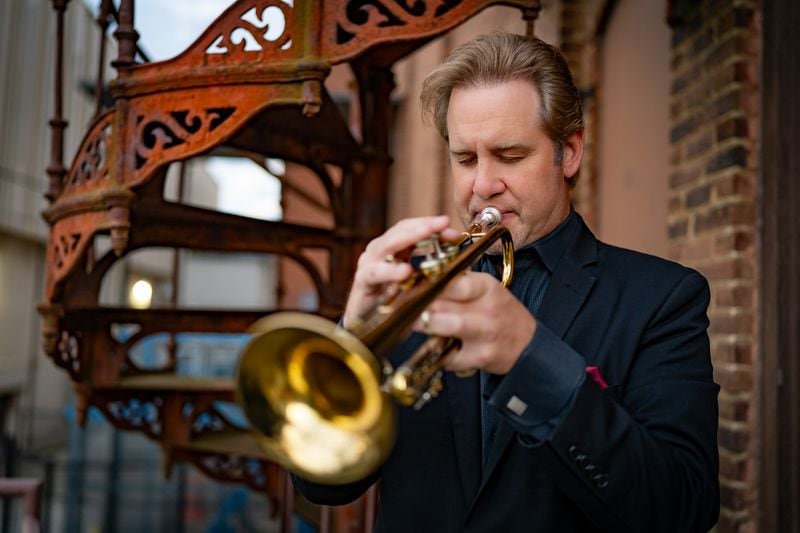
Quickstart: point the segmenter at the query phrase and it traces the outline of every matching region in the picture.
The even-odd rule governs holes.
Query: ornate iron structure
[[[111,0],[102,0],[98,24],[101,42],[98,73],[102,72],[109,17],[117,19],[118,58],[112,63],[118,75],[111,83],[112,107],[102,111],[102,78],[97,81],[97,113],[68,169],[63,160],[62,57],[66,0],[52,0],[57,17],[55,94],[47,211],[43,214],[51,228],[48,242],[45,301],[41,305],[44,352],[69,373],[76,389],[80,421],[90,405],[99,408],[116,427],[141,431],[161,444],[168,467],[175,460],[187,460],[216,479],[243,483],[265,492],[285,519],[293,512],[293,495],[284,472],[264,457],[251,437],[215,407],[217,401],[234,402],[232,380],[177,376],[174,372],[174,359],[158,369],[141,369],[128,353],[135,342],[152,334],[192,332],[241,333],[258,318],[277,309],[246,311],[111,308],[98,305],[101,283],[113,264],[128,253],[150,247],[274,254],[294,260],[305,269],[318,290],[318,314],[334,318],[342,308],[356,260],[365,243],[385,228],[393,63],[491,5],[503,4],[519,8],[531,27],[540,10],[539,0],[318,0],[314,2],[279,0],[240,0],[232,4],[186,51],[168,61],[139,63],[133,0],[122,0],[118,11]],[[250,219],[164,199],[167,166],[213,151],[231,150],[300,163],[316,173],[326,192],[333,229]],[[361,138],[355,138],[323,84],[333,65],[348,62],[356,79]],[[334,527],[368,528],[371,523],[371,498],[342,512]],[[95,258],[93,241],[100,235],[110,236],[112,251]],[[117,324],[136,325],[135,336],[122,341],[113,334]],[[328,254],[328,271],[321,271],[309,257],[317,249]],[[329,510],[310,511],[326,528]],[[336,183],[326,171],[329,164],[342,170]]]

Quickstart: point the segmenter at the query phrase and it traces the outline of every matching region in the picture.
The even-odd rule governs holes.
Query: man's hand
[[[401,282],[412,274],[411,264],[401,260],[397,261],[386,260],[396,256],[405,259],[413,246],[418,242],[440,231],[444,240],[455,239],[459,233],[453,229],[448,229],[449,217],[444,216],[403,219],[380,236],[371,241],[359,258],[357,268],[343,318],[343,324],[346,328],[351,326],[356,318],[361,316],[373,306],[377,297],[381,294],[388,284]]]
[[[454,280],[428,309],[426,332],[441,336],[456,337],[462,340],[462,348],[448,357],[446,368],[453,371],[482,370],[496,374],[505,374],[509,372],[535,333],[536,321],[527,309],[490,274],[475,272],[466,272]],[[421,321],[417,320],[416,329],[422,329]]]

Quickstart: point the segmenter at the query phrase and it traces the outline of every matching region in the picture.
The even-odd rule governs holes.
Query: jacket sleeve
[[[652,318],[643,332],[623,389],[602,391],[594,379],[585,379],[577,387],[568,411],[544,440],[519,432],[518,439],[534,453],[563,491],[601,528],[608,531],[649,532],[706,532],[718,519],[719,499],[717,436],[718,415],[717,396],[719,388],[714,382],[707,334],[709,291],[706,280],[694,271],[680,280]],[[560,341],[565,354],[573,350]],[[551,351],[549,355],[556,358],[560,355]]]

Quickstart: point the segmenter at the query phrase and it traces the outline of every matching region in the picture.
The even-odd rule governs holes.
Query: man
[[[707,333],[708,285],[697,272],[658,258],[606,245],[596,240],[569,203],[569,191],[578,173],[584,146],[581,101],[566,64],[556,49],[536,39],[497,32],[462,45],[424,81],[421,103],[448,144],[456,205],[462,224],[469,225],[486,205],[498,208],[515,241],[515,278],[507,290],[497,281],[497,260],[486,256],[475,271],[458,277],[416,325],[427,333],[462,339],[463,347],[449,359],[447,370],[481,370],[479,374],[463,380],[447,372],[442,394],[418,412],[399,408],[398,438],[390,458],[375,476],[355,484],[330,488],[295,479],[298,489],[314,502],[340,505],[357,497],[374,481],[381,479],[377,531],[703,532],[718,519],[717,386],[713,381]],[[369,244],[360,259],[343,320],[345,327],[368,308],[384,287],[409,275],[411,266],[385,260],[435,232],[453,235],[446,216],[403,220]]]

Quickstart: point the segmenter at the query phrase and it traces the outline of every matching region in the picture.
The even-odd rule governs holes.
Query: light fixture
[[[129,294],[129,300],[132,307],[138,309],[145,309],[149,308],[151,304],[153,291],[152,285],[149,281],[142,279],[138,279],[131,287]]]

